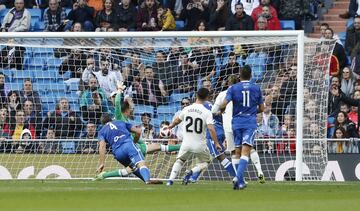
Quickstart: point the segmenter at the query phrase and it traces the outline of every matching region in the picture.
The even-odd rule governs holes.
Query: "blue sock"
[[[226,158],[222,161],[221,162],[222,165],[233,178],[234,176],[235,178],[236,174],[235,170],[231,162]]]
[[[193,173],[192,177],[191,175],[191,179],[194,181],[197,181],[199,176],[200,176],[201,172],[201,171],[198,172]]]
[[[135,175],[143,181],[145,182],[144,178],[143,177],[140,172],[140,169],[137,168],[133,173]]]
[[[244,173],[247,168],[248,163],[249,159],[249,158],[245,156],[241,156],[239,164],[237,171],[237,176],[239,183],[243,183],[244,181]]]
[[[148,182],[150,179],[150,173],[149,169],[145,166],[141,166],[143,167],[140,167],[140,173],[142,177],[143,177],[145,182]]]

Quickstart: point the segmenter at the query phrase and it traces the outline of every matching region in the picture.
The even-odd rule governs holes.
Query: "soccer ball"
[[[165,127],[161,127],[163,128],[160,128],[160,137],[163,138],[169,138],[172,134],[172,132],[169,128]]]

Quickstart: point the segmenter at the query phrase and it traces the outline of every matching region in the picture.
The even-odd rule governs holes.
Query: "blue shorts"
[[[216,128],[216,132],[218,141],[222,149],[220,152],[216,150],[214,143],[211,138],[208,137],[207,140],[207,145],[211,155],[215,158],[216,158],[222,154],[224,153],[226,148],[223,145],[225,138],[223,127],[221,131],[219,128]]]
[[[136,165],[140,162],[144,160],[144,158],[140,150],[132,141],[130,142],[123,143],[119,148],[118,147],[114,153],[115,159],[119,162],[126,167],[129,166],[132,168],[136,167]]]
[[[235,147],[239,147],[245,144],[251,146],[253,146],[255,135],[256,129],[244,128],[239,128],[241,129],[237,129],[233,130],[234,138]]]

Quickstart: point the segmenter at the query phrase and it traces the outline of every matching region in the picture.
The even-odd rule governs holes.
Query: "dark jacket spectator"
[[[40,138],[41,136],[42,120],[42,116],[38,114],[38,112],[34,110],[34,105],[32,101],[28,100],[26,100],[23,104],[23,108],[25,116],[25,123],[29,125],[31,125],[35,127],[35,133],[36,137],[33,136],[33,138]]]
[[[86,67],[86,55],[81,52],[77,49],[72,49],[70,55],[65,59],[63,61],[59,68],[59,74],[61,74],[61,75],[68,71],[72,72],[71,73],[71,78],[81,78],[82,76],[83,71]]]
[[[35,110],[37,113],[41,113],[42,111],[42,105],[40,97],[38,92],[33,90],[33,88],[32,83],[30,79],[26,79],[24,82],[24,86],[22,91],[20,91],[20,95],[21,103],[23,103],[27,100],[29,100],[34,103]]]
[[[72,21],[74,23],[78,22],[82,24],[85,31],[93,31],[94,29],[94,22],[93,17],[95,13],[95,12],[94,8],[88,6],[86,2],[86,0],[79,0],[78,2],[74,3],[73,8],[68,15],[68,19]],[[72,23],[70,21],[66,27],[67,31]]]
[[[349,9],[349,16],[353,18],[357,15],[360,15],[359,13],[356,12],[360,9],[359,8],[360,5],[359,5],[357,0],[350,0]]]
[[[182,15],[185,20],[186,24],[185,28],[190,31],[195,30],[197,30],[195,26],[199,20],[204,20],[207,22],[209,21],[209,17],[210,13],[209,14],[209,9],[203,5],[200,1],[195,1],[193,0],[186,5],[182,5],[184,6],[183,13],[183,15]]]
[[[44,16],[44,24],[45,28],[44,31],[48,31],[52,32],[59,31],[63,31],[64,25],[64,21],[66,18],[66,14],[65,10],[60,7],[58,2],[56,1],[58,0],[50,0],[49,3],[49,8],[45,11]]]
[[[95,19],[95,23],[96,31],[113,31],[116,25],[117,19],[117,15],[114,10],[113,7],[112,2],[111,0],[107,0],[105,1],[104,2],[104,9],[98,12]]]
[[[157,6],[155,2],[155,0],[146,0],[140,7],[137,18],[137,30],[140,31],[154,31],[158,30],[157,21],[158,23],[157,16]]]
[[[163,83],[160,79],[156,78],[153,71],[151,66],[150,68],[149,66],[145,68],[145,77],[141,82],[141,90],[139,94],[140,94],[140,99],[142,99],[144,104],[150,105],[154,105],[154,106],[163,104],[167,102],[167,95],[168,95],[166,91]]]
[[[122,0],[122,4],[116,6],[117,22],[118,27],[119,31],[132,31],[136,29],[137,13],[137,9],[130,2],[130,0]]]
[[[10,69],[14,68],[18,70],[23,70],[23,64],[24,52],[27,50],[23,47],[15,46],[6,46],[1,50],[0,55],[0,68],[5,69]]]
[[[180,62],[177,67],[176,67],[172,73],[173,85],[173,90],[178,92],[183,93],[191,92],[195,90],[195,83],[196,79],[194,71],[194,69],[190,66],[190,62],[186,53],[181,53],[180,56]]]
[[[45,119],[44,118],[43,125],[43,129],[54,128],[56,135],[54,135],[58,138],[64,138],[64,139],[77,137],[80,133],[82,129],[82,125],[81,120],[76,114],[74,111],[70,110],[69,102],[66,98],[62,98],[57,106],[55,111],[51,112],[50,111]]]
[[[295,27],[297,30],[302,28],[301,23],[306,13],[308,13],[309,5],[309,0],[280,0],[280,4],[278,12],[278,17],[282,20],[294,20],[295,22]]]
[[[231,14],[228,9],[224,0],[217,0],[212,8],[210,8],[210,12],[209,25],[210,30],[225,30],[225,28],[229,14]]]
[[[360,54],[360,17],[356,17],[354,20],[354,22],[353,26],[349,27],[347,30],[345,44],[345,48],[348,54],[349,54],[353,57],[355,57]]]
[[[69,9],[73,7],[73,4],[78,0],[60,0],[60,5],[62,8],[66,8]]]
[[[242,5],[239,4],[235,6],[235,9],[236,13],[228,19],[226,26],[226,30],[253,30],[254,28],[254,23],[251,17],[245,13]]]

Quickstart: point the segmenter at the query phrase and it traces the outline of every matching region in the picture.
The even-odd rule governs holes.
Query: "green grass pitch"
[[[360,209],[360,182],[329,183],[321,182],[302,183],[290,182],[268,182],[262,185],[255,182],[250,182],[247,190],[233,191],[230,182],[209,182],[201,181],[196,184],[191,184],[184,186],[178,183],[170,187],[163,185],[145,185],[138,181],[114,180],[99,181],[77,180],[24,180],[20,181],[12,180],[10,181],[0,181],[0,211],[25,210],[33,211],[52,210],[80,211],[91,210],[101,211],[130,210],[150,210],[163,211],[192,210],[209,211],[244,210],[248,211],[255,210],[277,211],[281,210],[294,211],[305,211],[309,210],[324,211],[336,210],[340,211]]]

